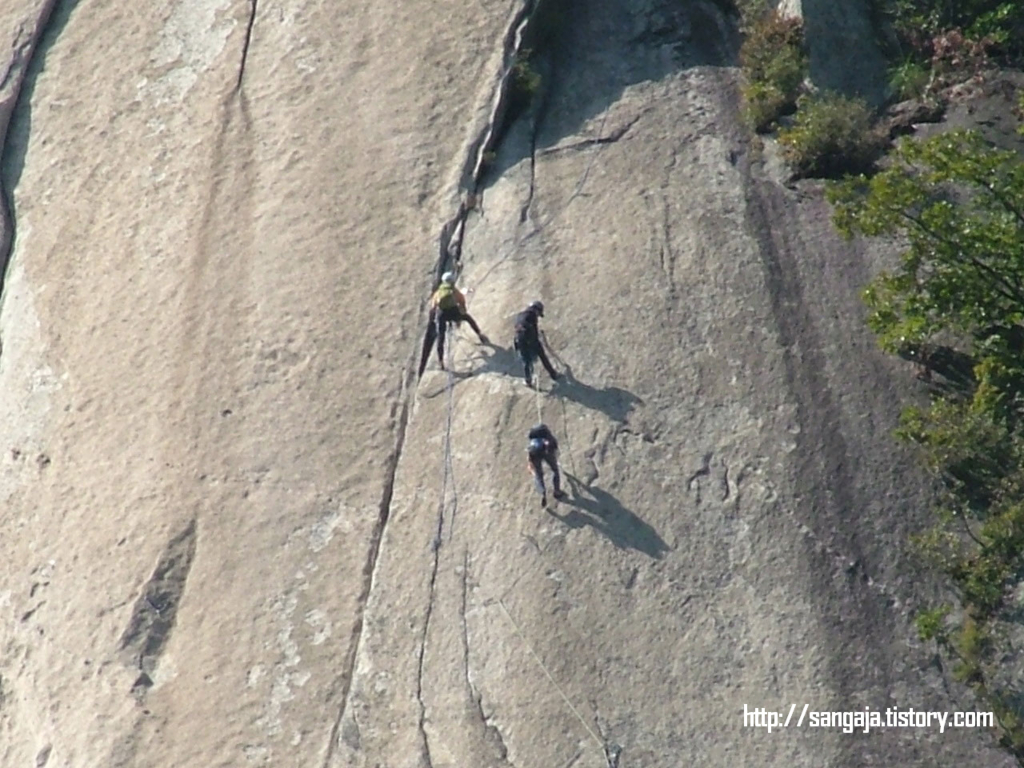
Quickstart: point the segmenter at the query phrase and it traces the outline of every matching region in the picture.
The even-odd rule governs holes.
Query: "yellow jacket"
[[[446,298],[453,299],[455,303],[464,314],[466,310],[466,300],[464,295],[454,286],[443,284],[433,293],[430,302],[431,309],[438,308],[441,301]]]

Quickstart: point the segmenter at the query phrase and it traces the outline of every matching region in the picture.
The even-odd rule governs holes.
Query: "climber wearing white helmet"
[[[467,321],[484,345],[490,342],[481,331],[476,322],[466,310],[465,296],[455,285],[455,275],[451,272],[444,272],[439,285],[431,296],[427,329],[425,335],[418,375],[422,376],[433,345],[436,338],[437,346],[437,354],[441,369],[444,370],[444,344],[448,325]]]
[[[533,364],[538,357],[553,380],[557,380],[559,376],[548,359],[539,336],[538,318],[543,316],[544,306],[541,301],[535,300],[524,311],[518,314],[515,320],[514,341],[514,347],[518,353],[524,366],[524,375],[527,385],[532,387]]]

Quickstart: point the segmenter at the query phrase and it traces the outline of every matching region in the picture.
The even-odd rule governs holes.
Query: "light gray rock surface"
[[[817,88],[865,98],[872,106],[878,106],[885,100],[888,85],[887,66],[877,41],[878,36],[873,26],[869,1],[849,0],[840,3],[833,0],[781,0],[777,6],[782,13],[802,18],[809,56],[809,77]]]
[[[572,766],[1009,764],[984,733],[901,730],[862,735],[794,728],[772,734],[743,727],[742,707],[969,709],[913,637],[912,608],[931,590],[903,549],[923,501],[913,463],[889,437],[901,398],[911,391],[907,370],[876,353],[856,293],[882,256],[836,239],[816,188],[788,189],[766,179],[738,118],[734,21],[712,4],[602,0],[533,13],[533,4],[185,0],[160,8],[105,0],[53,3],[19,0],[0,11],[12,65],[0,88],[0,118],[21,93],[1,156],[15,235],[0,311],[0,611],[0,762],[5,766]],[[426,295],[439,268],[458,265],[474,314],[497,348],[457,333],[452,379],[431,365],[417,388],[414,378]],[[510,317],[536,296],[549,305],[544,327],[566,379],[537,396],[524,386],[510,343]],[[571,501],[542,511],[524,469],[524,432],[540,417],[560,436]],[[490,125],[514,45],[532,45],[544,86],[511,126]]]

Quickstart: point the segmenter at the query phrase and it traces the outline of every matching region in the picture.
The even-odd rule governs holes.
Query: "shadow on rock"
[[[565,476],[571,485],[572,496],[563,500],[563,504],[574,508],[563,516],[549,507],[548,514],[574,529],[589,525],[605,536],[619,549],[633,549],[643,553],[654,559],[661,559],[670,549],[655,529],[621,504],[613,495],[599,488],[585,485],[575,477],[566,472]]]
[[[718,0],[693,0],[689,2],[658,2],[654,0],[566,0],[562,2],[540,3],[523,38],[521,67],[512,82],[506,110],[496,127],[496,139],[486,163],[485,188],[522,160],[542,151],[578,151],[594,145],[614,143],[627,134],[640,115],[624,109],[599,134],[560,147],[563,138],[574,136],[590,121],[621,102],[627,89],[640,83],[660,82],[685,69],[708,66],[729,68],[737,63],[740,39],[736,9]]]
[[[492,343],[475,345],[471,352],[459,355],[454,368],[450,373],[454,387],[463,381],[485,373],[497,373],[522,379],[523,370],[517,354],[511,347],[507,349]],[[432,367],[427,370],[421,380],[421,397],[430,399],[442,394],[448,389],[448,373]]]
[[[576,378],[568,365],[562,361],[563,375],[554,385],[552,393],[594,410],[600,411],[616,421],[624,424],[635,405],[643,405],[643,400],[626,390],[614,386],[595,388]]]
[[[504,348],[492,343],[488,347],[492,351],[488,354],[477,351],[471,356],[471,360],[479,365],[476,369],[476,373],[497,373],[518,378],[523,378],[523,366],[514,348]]]
[[[906,344],[898,353],[900,357],[918,365],[918,378],[927,383],[932,394],[957,394],[967,396],[972,394],[977,384],[974,368],[976,361],[973,357],[950,346],[938,344],[926,345],[916,345]],[[942,379],[936,380],[932,374],[938,374]]]

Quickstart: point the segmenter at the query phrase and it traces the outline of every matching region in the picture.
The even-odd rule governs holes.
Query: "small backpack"
[[[456,308],[458,305],[454,286],[448,283],[442,283],[437,289],[435,293],[435,305],[442,310],[448,310]]]

